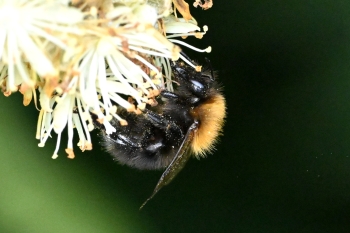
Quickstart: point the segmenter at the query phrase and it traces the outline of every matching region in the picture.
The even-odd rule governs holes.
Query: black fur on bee
[[[203,156],[207,153],[213,151],[213,146],[221,132],[225,116],[225,101],[220,88],[216,81],[209,61],[207,61],[209,67],[203,71],[197,71],[192,67],[180,61],[171,63],[172,72],[174,80],[179,84],[173,92],[162,90],[157,100],[159,104],[155,107],[147,106],[143,113],[138,115],[124,111],[119,111],[118,114],[129,123],[127,126],[121,126],[117,120],[112,120],[111,124],[116,128],[116,132],[108,135],[104,132],[104,129],[100,126],[102,132],[103,144],[105,148],[113,157],[117,161],[128,166],[140,169],[166,169],[159,181],[152,195],[148,200],[163,186],[169,183],[184,166],[189,157],[193,154],[197,157]]]

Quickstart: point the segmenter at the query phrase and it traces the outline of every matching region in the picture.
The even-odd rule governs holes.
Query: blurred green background
[[[55,139],[50,139],[45,148],[38,148],[35,133],[37,112],[32,105],[24,109],[19,93],[10,98],[0,97],[3,113],[0,128],[0,146],[2,150],[0,158],[0,232],[9,233],[33,232],[37,233],[58,232],[164,232],[168,233],[185,232],[350,232],[350,16],[350,1],[311,0],[297,1],[214,1],[214,7],[208,11],[193,8],[192,12],[201,24],[209,25],[209,31],[202,40],[193,42],[199,47],[213,46],[213,53],[204,55],[210,58],[224,86],[228,107],[228,116],[223,137],[215,153],[199,161],[193,159],[170,185],[165,188],[139,212],[139,207],[152,191],[162,172],[142,172],[118,165],[95,142],[94,151],[76,154],[76,159],[70,160],[65,157],[63,142],[59,158],[55,160],[50,159],[55,145]],[[204,62],[204,56],[185,50],[192,57]]]

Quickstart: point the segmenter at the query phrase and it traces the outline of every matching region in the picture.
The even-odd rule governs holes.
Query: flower
[[[195,0],[194,4],[193,2],[194,7],[200,6],[202,9],[206,10],[212,7],[213,5],[213,4],[212,0],[204,0],[204,5],[201,0]]]
[[[183,41],[175,39],[171,39],[173,38],[180,37],[185,38],[189,36],[193,36],[199,39],[201,39],[205,34],[208,30],[208,27],[206,26],[203,27],[203,32],[200,32],[200,28],[197,25],[197,21],[193,18],[190,20],[186,20],[183,18],[177,18],[173,16],[169,16],[164,19],[165,28],[165,32],[169,41],[174,43],[175,44],[179,44],[186,47],[196,51],[199,52],[205,52],[209,53],[211,52],[211,48],[210,46],[205,49],[199,49],[186,43]],[[188,64],[194,68],[196,68],[187,58],[180,54],[180,58],[186,62]]]
[[[40,104],[36,138],[40,141],[38,146],[43,147],[53,131],[58,135],[56,146],[52,158],[57,158],[63,130],[67,128],[68,136],[66,151],[68,158],[74,158],[73,140],[76,127],[79,139],[78,146],[83,151],[92,149],[90,132],[94,127],[93,118],[103,124],[108,134],[116,131],[109,121],[115,117],[123,126],[128,123],[117,114],[118,107],[139,115],[147,104],[156,104],[154,99],[164,87],[172,92],[170,61],[180,58],[192,65],[180,52],[180,45],[201,52],[210,52],[210,47],[201,50],[174,38],[192,36],[200,38],[206,33],[207,27],[201,33],[194,18],[190,15],[188,5],[182,0],[106,0],[36,0],[32,1],[16,0],[5,0],[0,3],[0,84],[5,95],[9,96],[13,91],[20,91],[23,95],[23,104],[28,105],[33,98],[38,109],[37,98]],[[184,18],[177,18],[176,9],[180,12]],[[125,99],[125,95],[131,97],[132,101]]]
[[[9,92],[18,90],[18,85],[24,83],[32,88],[37,81],[36,73],[40,80],[58,75],[54,65],[49,57],[53,54],[48,53],[54,45],[62,49],[67,49],[67,42],[64,41],[64,34],[76,33],[74,25],[82,21],[84,15],[77,9],[68,7],[57,1],[51,1],[39,0],[35,1],[5,0],[0,3],[0,54],[1,60],[0,64],[2,77],[1,81],[6,91]],[[36,74],[33,74],[29,71],[34,69]],[[65,15],[65,17],[60,17],[60,15]]]

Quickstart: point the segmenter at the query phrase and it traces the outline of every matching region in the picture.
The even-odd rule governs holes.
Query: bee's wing
[[[174,158],[170,164],[163,173],[156,186],[151,196],[141,205],[140,209],[142,209],[149,200],[153,198],[156,193],[164,186],[170,183],[174,178],[182,169],[185,165],[188,160],[191,156],[191,155],[192,154],[187,152],[190,145],[193,139],[194,135],[194,133],[198,128],[199,123],[196,120],[190,127],[187,132],[184,139],[177,152]]]

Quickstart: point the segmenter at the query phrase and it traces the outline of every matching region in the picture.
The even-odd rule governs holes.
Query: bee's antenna
[[[211,81],[215,81],[214,71],[213,70],[212,65],[209,59],[205,57],[206,62],[210,70],[211,74]]]
[[[181,52],[179,53],[189,61],[193,60],[187,56],[182,50]]]

